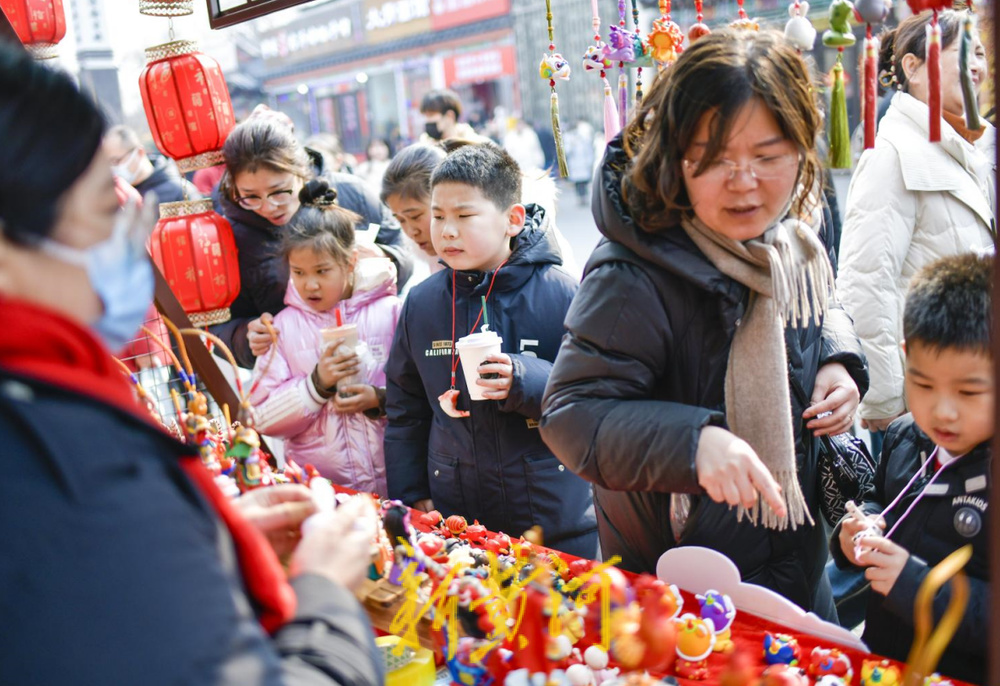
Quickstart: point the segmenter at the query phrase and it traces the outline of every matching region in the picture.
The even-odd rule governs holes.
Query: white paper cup
[[[357,324],[350,323],[339,327],[325,328],[320,331],[323,343],[322,347],[323,353],[330,347],[338,348],[342,347],[355,352],[359,343]],[[361,384],[361,374],[355,374],[341,379],[337,384],[338,389],[345,386]]]
[[[456,348],[460,359],[471,400],[488,400],[482,396],[485,391],[490,390],[476,383],[480,379],[479,366],[490,354],[497,354],[501,353],[502,338],[494,332],[484,332],[471,334],[457,341]]]

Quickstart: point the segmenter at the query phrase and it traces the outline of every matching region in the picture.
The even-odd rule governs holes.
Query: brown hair
[[[434,113],[439,113],[443,115],[450,111],[454,111],[456,122],[462,114],[462,105],[461,100],[455,92],[449,89],[441,89],[439,90],[433,90],[424,95],[421,101],[420,110],[421,114]]]
[[[905,55],[912,54],[919,58],[922,63],[925,59],[927,39],[925,27],[929,24],[933,16],[933,12],[929,10],[909,17],[903,21],[895,28],[882,31],[880,35],[879,69],[880,81],[887,87],[897,87],[904,92],[909,92],[909,84],[902,66],[902,60]],[[962,17],[960,13],[952,10],[946,10],[938,13],[942,40],[942,50],[946,49],[959,37],[962,24]],[[894,75],[895,83],[889,83]]]
[[[355,244],[355,228],[362,219],[359,215],[336,204],[336,192],[325,179],[316,179],[305,183],[299,194],[300,208],[289,222],[282,235],[281,253],[286,259],[293,250],[305,247],[311,248],[314,252],[331,256],[337,264],[346,267],[350,262]]]
[[[236,175],[246,172],[252,173],[262,168],[281,173],[290,173],[304,180],[311,178],[313,173],[309,158],[303,146],[299,144],[291,130],[282,124],[260,118],[252,118],[234,128],[227,138],[223,148],[226,170],[220,182],[220,191],[234,203],[237,198],[234,181]]]
[[[392,195],[398,195],[402,198],[425,202],[429,202],[431,191],[431,176],[435,170],[448,155],[465,146],[478,144],[477,142],[462,138],[454,138],[432,144],[418,143],[408,146],[395,155],[385,171],[382,181],[381,200],[385,203]]]
[[[763,101],[778,123],[784,136],[797,145],[802,155],[798,179],[803,189],[793,209],[803,212],[823,169],[814,145],[823,121],[816,103],[816,89],[805,61],[777,32],[722,29],[700,38],[668,69],[660,74],[623,134],[623,144],[630,161],[622,180],[622,193],[636,222],[647,232],[658,232],[677,225],[683,212],[691,210],[683,178],[682,160],[704,114],[711,115],[710,137],[696,175],[720,157],[736,114],[754,97]]]

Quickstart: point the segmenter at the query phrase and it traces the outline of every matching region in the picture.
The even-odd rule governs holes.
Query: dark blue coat
[[[266,312],[275,315],[285,308],[284,299],[289,279],[288,262],[280,255],[283,227],[275,226],[265,218],[232,202],[218,191],[214,197],[217,211],[224,215],[232,226],[237,249],[241,283],[240,292],[230,307],[232,318],[227,322],[209,328],[229,346],[239,364],[247,368],[253,368],[255,358],[250,351],[247,335],[247,324]],[[381,226],[376,242],[397,267],[397,286],[401,289],[412,274],[413,258],[405,247],[399,226],[377,196],[360,178],[348,174],[324,172],[320,154],[307,149],[314,166],[314,176],[326,178],[337,191],[337,203],[361,216],[360,228],[365,229],[373,223]]]
[[[563,270],[557,243],[551,233],[540,230],[544,210],[529,204],[529,217],[507,264],[500,269],[487,305],[490,327],[503,338],[503,350],[514,361],[514,383],[506,401],[470,401],[461,369],[455,379],[462,396],[458,408],[471,410],[469,419],[449,418],[440,407],[436,399],[449,388],[452,340],[452,269],[436,273],[412,290],[404,305],[386,371],[388,427],[384,444],[389,495],[410,504],[429,497],[444,516],[458,514],[515,537],[537,523],[543,528],[545,544],[567,552],[593,557],[596,552],[596,523],[589,485],[562,465],[541,440],[538,429],[542,395],[564,331],[563,321],[576,289],[576,280]],[[470,333],[494,273],[457,272],[455,339]]]
[[[178,459],[192,450],[137,418],[93,399],[4,371],[0,360],[0,449],[5,475],[0,481],[0,520],[9,528],[0,557],[0,614],[6,627],[0,633],[0,684],[64,685],[161,684],[375,685],[384,678],[366,614],[350,592],[321,576],[305,574],[291,580],[297,599],[296,615],[271,638],[261,628],[244,593],[230,534],[180,467]]]

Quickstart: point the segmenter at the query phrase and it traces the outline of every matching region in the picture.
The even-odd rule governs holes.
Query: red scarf
[[[100,341],[87,329],[56,312],[24,301],[0,298],[0,368],[53,385],[130,414],[158,430],[164,430],[136,400],[129,382]],[[271,634],[293,617],[296,603],[294,594],[275,554],[265,537],[242,516],[215,484],[212,474],[206,470],[197,456],[179,454],[179,464],[228,529],[233,541],[246,590],[256,608],[260,622]]]

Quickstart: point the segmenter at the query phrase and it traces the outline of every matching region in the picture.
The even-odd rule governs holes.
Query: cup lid
[[[458,340],[457,345],[466,346],[471,346],[493,344],[498,342],[502,342],[502,338],[496,332],[490,331],[482,332],[473,333]]]

